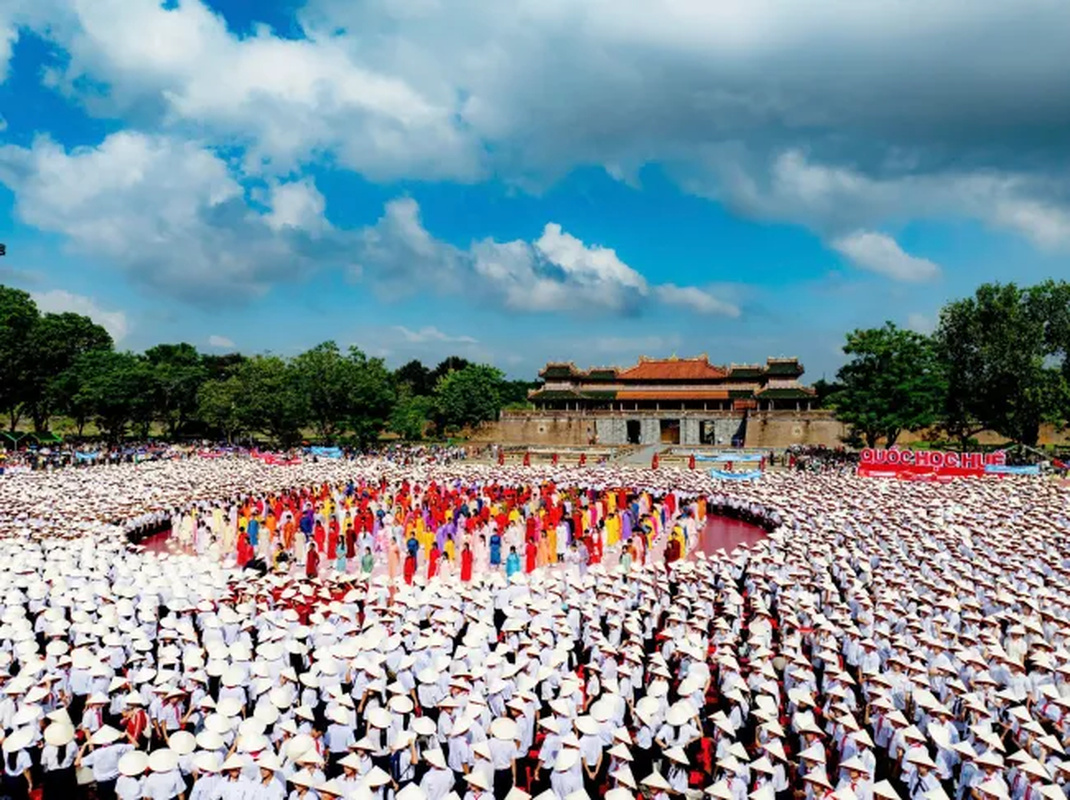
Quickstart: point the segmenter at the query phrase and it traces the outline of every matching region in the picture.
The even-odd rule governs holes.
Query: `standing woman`
[[[461,557],[461,581],[465,583],[471,582],[473,570],[473,554],[469,544],[465,542]]]
[[[335,570],[339,575],[347,573],[347,547],[345,537],[338,537],[335,546]]]
[[[44,732],[45,745],[41,756],[43,800],[64,800],[75,797],[77,793],[77,783],[74,763],[78,748],[74,743],[74,728],[63,722],[53,722]]]
[[[387,545],[387,563],[389,583],[392,587],[395,584],[400,570],[401,562],[400,550],[394,537],[389,535]]]
[[[4,739],[2,749],[4,762],[3,791],[12,800],[26,800],[33,789],[31,772],[32,760],[28,751],[33,739],[33,730],[27,726],[16,730]]]
[[[308,552],[306,558],[306,578],[310,580],[318,578],[320,557],[318,547],[313,540],[308,543]]]

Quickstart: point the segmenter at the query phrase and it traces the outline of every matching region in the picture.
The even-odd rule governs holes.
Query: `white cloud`
[[[265,221],[272,229],[277,231],[287,227],[317,233],[330,227],[324,216],[326,201],[311,179],[272,184],[268,201],[271,211],[265,216]]]
[[[917,312],[913,312],[907,316],[907,328],[921,334],[930,334],[936,329],[936,321],[932,318],[924,314]]]
[[[477,180],[492,173],[519,185],[541,185],[577,166],[597,164],[622,180],[633,180],[643,163],[660,162],[690,191],[721,199],[750,215],[807,225],[827,240],[916,218],[971,218],[1024,237],[1042,249],[1070,248],[1070,212],[1060,131],[1070,123],[1070,100],[1061,83],[1070,66],[1066,37],[1070,5],[1044,0],[1004,3],[831,0],[814,9],[789,0],[759,0],[746,4],[700,0],[526,0],[505,4],[482,0],[308,0],[298,13],[299,36],[281,38],[262,28],[240,37],[202,0],[185,0],[166,8],[157,0],[7,0],[0,12],[0,80],[20,24],[53,40],[69,57],[50,83],[82,100],[91,113],[180,137],[194,129],[210,146],[247,146],[246,170],[291,176],[302,163],[320,160],[376,178]],[[484,248],[483,267],[515,281],[512,303],[549,308],[561,303],[561,280],[546,279],[543,270],[581,269],[569,284],[583,285],[585,270],[622,292],[605,305],[626,304],[627,274],[603,275],[613,251],[569,262],[575,246],[550,232],[531,269],[530,242],[511,249]],[[318,191],[299,180],[277,186],[279,196],[267,226],[314,235],[323,218]],[[448,261],[457,253],[441,248],[437,256]]]
[[[841,253],[859,268],[884,275],[898,281],[911,282],[927,282],[940,276],[940,268],[930,260],[913,256],[905,252],[892,237],[882,233],[870,231],[858,231],[836,239],[831,244],[832,248]]]
[[[210,335],[207,340],[207,343],[209,347],[220,349],[232,349],[236,347],[235,343],[230,338],[220,335]]]
[[[479,171],[479,146],[456,116],[456,98],[450,91],[421,92],[400,77],[376,69],[350,50],[353,41],[329,31],[307,30],[305,39],[283,39],[263,28],[244,38],[231,34],[224,19],[199,0],[185,0],[168,9],[157,0],[96,0],[72,2],[60,20],[45,31],[69,51],[70,63],[54,81],[68,92],[79,95],[83,76],[108,86],[108,93],[85,96],[90,106],[105,114],[152,110],[161,125],[177,128],[191,124],[221,139],[236,139],[251,146],[249,164],[265,163],[286,173],[297,163],[329,150],[339,163],[373,177],[390,178],[418,174],[424,177],[471,177]]]
[[[47,291],[30,293],[41,312],[52,313],[62,313],[71,312],[86,316],[106,329],[116,343],[125,338],[130,328],[125,312],[120,311],[108,311],[99,306],[95,300],[89,297],[58,289]]]
[[[395,326],[395,330],[408,342],[416,344],[430,342],[477,344],[478,340],[470,336],[463,335],[453,336],[446,334],[435,327],[431,326],[424,327],[414,331],[403,326]]]
[[[707,149],[703,169],[680,178],[688,190],[726,202],[750,216],[802,224],[831,239],[878,226],[886,222],[900,223],[914,219],[976,219],[995,229],[1010,231],[1044,250],[1070,249],[1070,211],[1061,197],[1063,183],[1056,177],[990,170],[971,172],[954,169],[873,177],[852,166],[820,162],[795,149],[779,152],[768,166],[749,162],[747,152],[731,146]]]
[[[597,245],[588,246],[575,237],[564,232],[559,224],[549,222],[545,227],[543,233],[534,243],[535,250],[548,262],[560,268],[566,276],[566,281],[581,285],[613,284],[645,292],[647,288],[646,279],[621,261],[614,250]]]
[[[705,291],[696,287],[679,287],[673,284],[666,284],[655,288],[656,293],[663,303],[686,308],[702,314],[720,315],[734,318],[738,318],[741,314],[739,307],[727,301],[720,299]]]
[[[126,272],[136,281],[202,305],[216,305],[225,297],[238,300],[263,293],[277,281],[300,277],[325,261],[345,259],[352,242],[328,235],[328,229],[320,224],[314,238],[304,228],[315,228],[318,193],[309,180],[274,186],[270,201],[276,204],[266,215],[254,211],[247,204],[243,188],[229,164],[205,146],[171,137],[122,132],[108,136],[99,146],[68,151],[46,138],[38,138],[29,149],[10,145],[0,147],[0,180],[15,192],[17,218],[39,229],[62,234],[79,254],[100,258]]]
[[[563,230],[558,223],[548,223],[539,237],[531,242],[519,240],[500,242],[488,238],[463,249],[436,239],[423,227],[418,204],[408,197],[389,202],[379,222],[361,232],[358,262],[359,277],[369,280],[380,294],[390,299],[428,289],[446,294],[465,294],[469,299],[489,301],[519,312],[556,312],[573,310],[637,313],[643,300],[652,296],[663,303],[686,307],[694,311],[739,316],[738,308],[694,287],[651,286],[641,273],[624,263],[612,248],[588,244]]]

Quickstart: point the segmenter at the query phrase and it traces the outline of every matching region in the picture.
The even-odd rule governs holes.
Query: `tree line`
[[[1070,283],[1051,280],[1023,288],[1013,283],[981,285],[973,296],[950,302],[942,308],[935,331],[930,335],[902,329],[889,322],[880,328],[856,330],[847,335],[843,351],[850,359],[837,373],[837,382],[816,387],[838,418],[849,425],[854,444],[893,446],[903,431],[931,430],[965,446],[978,432],[993,431],[1016,443],[1036,445],[1043,424],[1064,428],[1070,423]]]
[[[502,407],[527,403],[527,392],[535,383],[507,380],[499,369],[452,356],[431,369],[415,359],[393,372],[382,359],[370,357],[356,346],[343,350],[334,342],[324,342],[290,359],[275,355],[208,354],[187,343],[159,344],[140,354],[116,349],[110,333],[87,317],[73,313],[41,313],[28,293],[0,285],[0,413],[12,432],[25,420],[38,433],[47,432],[54,417],[67,416],[79,438],[92,422],[102,437],[115,442],[129,435],[144,439],[154,430],[171,440],[206,437],[230,440],[260,435],[287,446],[311,435],[323,442],[366,445],[388,431],[412,441],[432,434],[441,436],[497,418]]]

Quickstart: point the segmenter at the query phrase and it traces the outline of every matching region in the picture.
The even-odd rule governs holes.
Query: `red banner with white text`
[[[1006,465],[1006,453],[1002,451],[987,453],[963,453],[921,450],[916,451],[896,448],[885,449],[867,448],[862,451],[858,475],[865,477],[896,478],[906,480],[949,480],[959,477],[979,477],[991,473],[985,469],[991,467],[1002,467]]]

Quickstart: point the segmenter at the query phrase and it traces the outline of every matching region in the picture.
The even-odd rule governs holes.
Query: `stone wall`
[[[605,444],[625,444],[627,441],[627,424],[625,419],[614,417],[604,417],[596,419],[596,430],[598,442]]]
[[[843,445],[841,439],[847,432],[846,426],[834,418],[831,411],[789,412],[751,412],[747,424],[745,446],[749,448],[781,448],[798,444],[838,447]]]
[[[588,445],[595,436],[596,423],[594,419],[564,414],[556,415],[551,412],[538,415],[520,416],[504,415],[500,421],[492,425],[483,426],[478,433],[477,440],[509,444],[560,445]]]
[[[660,443],[660,425],[656,416],[643,417],[639,411],[633,416],[609,416],[587,417],[574,413],[531,412],[524,415],[505,414],[499,422],[482,426],[471,438],[473,442],[516,444],[586,446],[595,436],[601,445],[622,445],[627,443],[627,419],[641,420],[641,444]],[[805,412],[777,411],[750,413],[744,445],[749,448],[782,448],[795,444],[811,444],[839,447],[847,431],[846,426],[835,419],[830,411]],[[681,446],[700,444],[703,421],[713,421],[717,446],[729,446],[740,425],[743,415],[726,413],[719,415],[680,415]],[[1070,444],[1070,431],[1042,426],[1039,444]],[[929,433],[905,431],[897,442],[901,446],[932,439]],[[982,444],[999,444],[1007,439],[989,431],[974,436]]]
[[[509,444],[554,445],[588,445],[594,438],[600,445],[627,445],[628,420],[638,421],[640,426],[640,444],[658,444],[661,440],[660,419],[680,419],[680,445],[699,445],[704,423],[713,423],[716,445],[728,447],[739,430],[743,417],[741,413],[660,415],[644,414],[587,417],[573,412],[528,412],[523,414],[506,412],[498,423],[481,427],[473,440]],[[833,418],[830,412],[751,412],[747,425],[745,443],[747,447],[786,447],[793,444],[823,444],[835,447],[841,444],[839,437],[845,433],[845,427]]]

